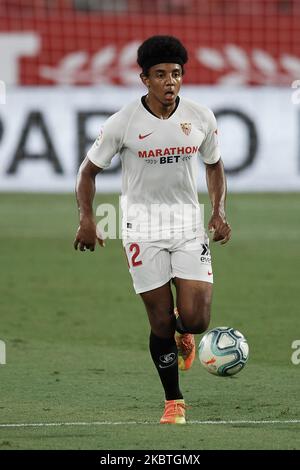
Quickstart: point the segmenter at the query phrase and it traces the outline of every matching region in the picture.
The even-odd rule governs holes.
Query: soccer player
[[[194,334],[204,332],[209,325],[213,280],[208,238],[205,231],[197,195],[198,158],[202,159],[205,164],[208,190],[212,205],[212,214],[207,228],[214,233],[213,240],[224,244],[230,239],[231,229],[225,218],[226,182],[217,140],[217,124],[212,111],[194,102],[179,96],[185,65],[188,59],[187,51],[177,38],[169,36],[153,36],[144,41],[138,50],[138,63],[142,70],[140,77],[147,90],[146,95],[123,108],[106,121],[99,136],[89,151],[78,172],[76,191],[80,217],[80,223],[74,243],[75,249],[94,251],[97,239],[102,247],[105,241],[96,231],[92,207],[95,190],[95,176],[109,166],[114,155],[119,153],[122,162],[123,182],[122,196],[123,214],[123,243],[126,253],[135,291],[143,300],[151,327],[149,349],[165,392],[165,407],[160,423],[185,424],[185,403],[179,385],[178,369],[189,370],[195,357]],[[172,292],[172,281],[176,290],[176,304]]]

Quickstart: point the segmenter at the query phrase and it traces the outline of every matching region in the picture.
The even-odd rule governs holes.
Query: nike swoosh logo
[[[208,270],[208,274],[209,276],[213,274],[213,272],[209,272]]]
[[[153,133],[153,131],[145,135],[143,135],[139,134],[139,139],[141,140],[149,136]]]
[[[174,360],[172,363],[167,365],[163,366],[159,364],[159,368],[162,369],[168,368],[176,364],[175,363]]]

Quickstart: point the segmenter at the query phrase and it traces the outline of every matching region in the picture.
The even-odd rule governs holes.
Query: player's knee
[[[197,334],[198,334],[202,333],[206,331],[209,325],[210,321],[210,309],[211,308],[207,307],[200,310],[194,310],[190,312],[185,312],[190,314],[189,315],[185,315],[183,322],[185,329],[192,333]]]
[[[204,332],[207,330],[209,323],[209,319],[205,318],[207,317],[202,317],[200,318],[190,319],[185,325],[186,329],[190,332],[195,334],[199,334]]]
[[[199,334],[205,332],[208,328],[210,321],[210,315],[203,315],[198,321],[196,325],[196,333]]]

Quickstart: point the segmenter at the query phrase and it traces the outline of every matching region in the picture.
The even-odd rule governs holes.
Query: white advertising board
[[[108,86],[102,87],[68,87],[30,88],[18,87],[6,90],[5,100],[0,105],[0,191],[43,191],[65,192],[74,190],[77,169],[91,144],[96,137],[102,124],[108,116],[144,93],[144,88],[128,88]],[[292,89],[265,87],[234,88],[226,87],[200,87],[191,86],[182,88],[181,94],[209,107],[215,112],[218,122],[221,151],[227,174],[229,191],[300,191],[300,105],[292,102]],[[115,156],[111,168],[100,175],[97,184],[98,191],[109,192],[118,192],[121,188],[121,171],[119,159]],[[205,190],[205,171],[199,160],[201,167],[199,182],[199,190]]]

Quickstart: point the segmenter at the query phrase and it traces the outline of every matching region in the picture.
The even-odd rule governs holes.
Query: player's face
[[[151,95],[163,105],[168,106],[175,104],[175,101],[180,89],[182,81],[182,67],[178,64],[166,63],[162,63],[151,67],[149,70],[148,76],[142,76],[143,83],[147,86],[148,90],[148,95]]]

